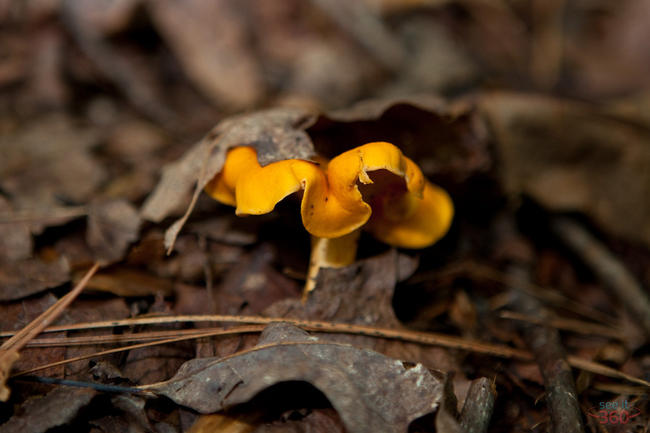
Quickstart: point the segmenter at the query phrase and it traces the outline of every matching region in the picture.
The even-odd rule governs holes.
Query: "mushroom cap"
[[[426,181],[420,169],[395,146],[386,142],[372,142],[339,154],[328,163],[326,171],[314,162],[293,159],[275,162],[262,167],[257,160],[255,149],[248,147],[236,147],[229,151],[223,169],[205,188],[206,192],[220,202],[235,206],[238,215],[271,213],[277,203],[292,193],[302,190],[301,215],[306,230],[315,236],[325,238],[341,237],[368,223],[366,227],[378,239],[391,245],[409,248],[422,248],[434,243],[448,231],[453,214],[453,202],[444,190]]]

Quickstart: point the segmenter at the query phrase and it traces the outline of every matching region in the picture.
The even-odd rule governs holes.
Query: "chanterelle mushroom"
[[[420,169],[395,146],[386,142],[372,142],[344,152],[322,166],[313,162],[293,159],[276,162],[263,167],[258,162],[255,150],[250,147],[236,147],[229,151],[222,171],[206,186],[205,191],[218,201],[235,206],[237,215],[256,215],[271,212],[277,203],[292,193],[303,190],[301,213],[304,226],[313,237],[310,267],[305,289],[305,296],[312,290],[319,267],[338,267],[350,264],[354,261],[359,230],[362,226],[380,240],[394,246],[409,248],[422,248],[432,245],[448,231],[453,214],[453,204],[447,193],[424,178]]]

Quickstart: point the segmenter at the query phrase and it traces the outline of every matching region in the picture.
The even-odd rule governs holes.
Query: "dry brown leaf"
[[[39,296],[33,296],[23,300],[6,304],[3,309],[0,318],[0,329],[8,331],[18,331],[27,325],[40,314],[56,302],[56,298],[49,292]],[[19,353],[12,351],[20,356],[13,364],[13,370],[23,370],[54,362],[61,361],[65,356],[65,349],[57,348],[33,348],[25,347]],[[60,377],[63,373],[63,368],[58,367],[44,371],[42,375],[49,376]],[[64,333],[54,333],[60,337],[64,337]]]
[[[197,143],[179,160],[166,166],[163,170],[162,178],[156,188],[143,205],[141,212],[142,217],[158,223],[180,206],[187,204],[189,194],[194,188],[194,197],[184,217],[176,221],[165,233],[165,246],[169,249],[173,244],[179,232],[192,210],[197,197],[205,186],[221,169],[228,149],[235,146],[251,146],[257,149],[259,162],[264,165],[274,161],[293,158],[308,159],[315,154],[310,138],[303,130],[313,122],[313,117],[310,113],[297,109],[272,109],[251,114],[232,117],[220,122],[204,139]]]
[[[248,401],[261,391],[277,383],[289,381],[306,381],[324,393],[341,417],[349,433],[406,431],[410,422],[416,418],[435,411],[443,399],[444,379],[435,376],[420,364],[406,369],[401,362],[370,351],[335,343],[325,343],[288,324],[272,324],[263,332],[257,347],[220,359],[198,359],[187,362],[171,380],[144,387],[203,413],[212,413]],[[387,399],[387,395],[400,396],[400,399]]]
[[[89,207],[87,232],[86,237],[89,245],[93,251],[95,259],[104,263],[109,263],[121,260],[124,256],[130,244],[137,240],[140,226],[140,218],[136,209],[126,200],[118,199],[119,200],[99,201],[92,203]]]
[[[69,7],[73,7],[77,16],[100,33],[106,35],[114,34],[120,31],[124,31],[127,27],[138,7],[142,4],[142,0],[118,0],[107,2],[97,2],[93,0],[79,0],[70,3]]]
[[[87,388],[57,387],[43,397],[33,397],[24,402],[18,409],[15,415],[6,422],[0,426],[0,433],[20,432],[25,433],[43,433],[55,427],[63,425],[73,420],[79,411],[89,403],[96,394],[95,390]]]
[[[217,105],[226,105],[236,110],[249,107],[261,98],[264,92],[264,83],[257,57],[253,53],[248,42],[249,32],[236,0],[220,0],[207,2],[200,0],[156,0],[148,2],[148,7],[157,28],[183,66],[184,71],[203,93]]]
[[[31,258],[33,243],[28,224],[23,219],[24,215],[18,215],[12,210],[10,205],[4,198],[0,196],[0,213],[5,221],[0,221],[0,301],[8,301],[27,297],[46,289],[60,285],[70,280],[68,261],[62,257],[57,260],[45,261],[39,258]]]
[[[61,200],[83,203],[89,201],[99,185],[106,177],[106,172],[90,153],[90,148],[96,144],[99,134],[93,129],[76,125],[71,118],[61,115],[52,115],[31,122],[25,127],[0,136],[0,174],[0,186],[9,196],[15,210],[30,209],[45,209],[62,204]]]
[[[173,293],[174,282],[168,278],[161,278],[142,271],[125,267],[116,267],[93,277],[89,282],[87,287],[90,291],[94,290],[111,293],[117,296],[124,297],[139,297],[156,295],[169,296]],[[81,278],[80,273],[74,279]]]
[[[211,240],[231,245],[253,245],[257,240],[260,222],[264,219],[252,218],[240,218],[232,214],[226,214],[192,223],[188,227],[188,231]]]
[[[351,107],[326,113],[320,116],[315,124],[307,130],[318,153],[330,157],[337,155],[355,146],[374,141],[388,141],[398,146],[406,156],[416,161],[426,176],[442,176],[457,183],[477,173],[488,171],[493,161],[487,146],[487,133],[485,126],[472,104],[463,100],[452,102],[430,94],[420,94],[401,97],[379,98],[362,101]]]
[[[650,134],[642,129],[600,113],[596,107],[587,104],[535,95],[494,93],[480,99],[480,106],[492,127],[502,165],[502,181],[507,192],[528,194],[548,208],[559,211],[580,211],[590,216],[601,226],[615,235],[650,244],[650,142]]]
[[[86,321],[101,320],[108,317],[118,319],[128,318],[131,312],[124,298],[115,298],[109,300],[91,299],[87,300],[79,299],[67,310],[59,322],[62,324],[77,323]],[[64,366],[66,378],[82,380],[88,380],[89,364],[87,360],[73,363]],[[98,352],[105,349],[107,347],[99,345],[75,346],[69,346],[64,348],[65,354],[64,358],[69,359]],[[95,330],[81,331],[76,335],[97,336],[112,335],[113,329],[104,329],[102,330]],[[103,360],[107,362],[118,362],[122,359],[118,356],[114,355],[113,357],[104,357]]]
[[[8,262],[0,262],[0,301],[6,301],[19,299],[36,294],[44,290],[58,286],[70,280],[70,269],[67,261],[63,258],[50,262],[46,262],[37,258]]]
[[[271,265],[276,256],[275,252],[267,243],[262,245],[243,257],[225,274],[221,283],[214,290],[212,294],[215,314],[253,315],[258,314],[275,301],[288,298],[298,299],[300,291],[298,284],[275,271]]]
[[[145,404],[145,400],[137,396],[125,394],[126,395],[117,395],[111,398],[111,404],[116,410],[114,414],[90,421],[92,425],[97,427],[102,431],[108,433],[151,433],[159,430],[153,428],[150,423],[144,408]]]
[[[276,302],[264,311],[265,316],[295,318],[309,320],[318,320],[380,327],[399,330],[404,328],[395,315],[392,303],[394,291],[399,275],[398,266],[406,261],[398,259],[400,255],[393,249],[386,253],[364,260],[343,268],[325,268],[319,274],[316,287],[304,305],[300,300],[292,299]],[[408,361],[421,363],[428,367],[448,371],[457,370],[457,364],[443,348],[355,335],[328,335],[320,338],[325,340],[343,342],[374,350],[391,357]]]
[[[14,214],[9,203],[4,197],[0,196],[0,215],[6,216],[7,222],[0,220],[0,263],[4,261],[14,261],[28,258],[32,252],[32,240],[29,226],[23,222],[18,221],[14,222],[8,222],[13,219]]]

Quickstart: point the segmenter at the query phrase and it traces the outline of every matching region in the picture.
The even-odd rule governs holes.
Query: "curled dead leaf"
[[[178,403],[192,408],[202,413],[216,412],[250,400],[261,391],[273,385],[288,381],[306,381],[322,392],[339,414],[348,431],[352,433],[406,431],[411,421],[436,410],[442,402],[445,381],[419,364],[407,369],[401,362],[368,350],[364,350],[343,344],[322,342],[290,324],[271,324],[264,331],[257,346],[221,359],[209,358],[192,360],[185,363],[171,380],[143,387],[161,395],[167,396]]]
[[[192,210],[198,196],[205,186],[222,169],[227,149],[236,146],[250,146],[256,149],[260,164],[265,165],[274,161],[293,158],[300,159],[308,159],[314,155],[313,145],[310,138],[304,131],[314,120],[311,113],[298,109],[281,108],[267,110],[229,118],[221,122],[203,139],[197,143],[179,160],[166,166],[159,184],[143,205],[141,216],[149,221],[159,222],[187,202],[190,192],[194,189],[193,199],[183,217],[175,222],[165,233],[165,246],[169,250]]]

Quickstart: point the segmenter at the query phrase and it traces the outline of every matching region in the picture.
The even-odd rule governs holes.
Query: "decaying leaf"
[[[50,288],[58,286],[70,280],[70,271],[68,263],[64,258],[49,262],[46,262],[38,258],[30,258],[13,262],[0,262],[0,301],[6,301],[20,299],[34,294]]]
[[[203,413],[211,413],[248,401],[262,390],[279,383],[289,381],[306,381],[324,393],[341,418],[350,433],[406,431],[410,422],[437,409],[443,397],[444,380],[430,372],[420,364],[407,369],[401,362],[368,350],[358,349],[348,345],[323,342],[288,324],[273,324],[266,328],[256,347],[221,359],[210,358],[193,360],[185,363],[172,380],[144,387]],[[386,396],[400,396],[396,400]]]
[[[66,424],[75,418],[79,410],[87,405],[96,394],[95,390],[87,388],[57,387],[43,397],[33,397],[24,402],[18,410],[17,414],[12,417],[5,423],[0,426],[0,433],[20,432],[25,433],[40,433],[48,431],[52,428]]]
[[[646,130],[601,113],[595,106],[539,96],[507,94],[490,94],[481,100],[480,105],[493,130],[502,163],[502,182],[510,193],[526,193],[550,209],[561,211],[577,211],[584,212],[613,234],[635,241],[641,240],[650,245],[650,142],[650,135]]]
[[[56,302],[56,297],[49,293],[45,293],[41,295],[32,296],[19,302],[8,303],[4,305],[0,319],[0,328],[4,331],[19,331],[44,311]],[[15,362],[2,365],[3,370],[7,375],[13,371],[24,371],[45,364],[62,360],[65,354],[65,348],[36,348],[25,347],[18,352],[16,348],[6,347],[1,350],[3,362],[11,361],[13,357]],[[42,375],[60,377],[65,370],[61,366],[49,369],[41,373]],[[59,338],[64,334],[58,333]]]
[[[360,144],[375,141],[388,141],[398,146],[409,158],[413,159],[427,176],[442,176],[459,182],[478,172],[486,171],[491,167],[492,159],[487,146],[487,134],[484,124],[472,104],[464,100],[452,102],[432,95],[424,94],[402,97],[380,98],[362,101],[351,107],[322,114],[314,125],[307,130],[314,143],[316,150],[321,154],[331,157]]]
[[[125,299],[116,297],[108,301],[96,299],[91,300],[77,299],[70,307],[60,321],[61,324],[88,322],[102,320],[109,318],[122,319],[128,317],[131,313]],[[109,368],[101,366],[95,369],[89,368],[89,361],[80,361],[64,365],[64,373],[66,378],[81,380],[87,380],[90,371],[96,379],[110,378],[110,374],[104,372]],[[96,345],[70,345],[64,348],[65,353],[62,358],[72,358],[98,352],[107,349],[105,345],[98,344]],[[95,336],[110,335],[113,331],[109,329],[95,329],[97,330],[80,331],[77,335]],[[114,362],[118,364],[120,359],[118,354],[100,359],[106,363]],[[52,350],[52,348],[35,348],[30,350]],[[119,373],[120,378],[124,377]]]
[[[333,322],[375,326],[394,329],[405,328],[395,315],[392,302],[398,277],[408,277],[408,271],[416,267],[394,249],[383,254],[363,260],[342,268],[325,268],[319,274],[316,287],[305,303],[295,299],[286,299],[275,303],[263,312],[267,316],[329,321]],[[430,368],[438,368],[445,371],[451,371],[456,369],[454,360],[444,348],[430,346],[423,346],[411,343],[352,335],[332,335],[326,334],[321,336],[322,340],[342,342],[374,350],[388,356],[402,359],[411,362],[418,362]],[[459,372],[455,379],[462,379],[463,375]]]
[[[12,221],[14,214],[8,201],[0,195],[0,215],[6,217],[7,222],[0,220],[0,262],[19,260],[28,258],[31,254],[32,250],[32,240],[29,226],[22,222],[18,221]]]
[[[158,431],[151,426],[144,408],[145,404],[145,400],[140,397],[129,395],[117,395],[111,398],[111,405],[115,408],[117,413],[97,419],[91,421],[91,424],[103,432],[110,433],[146,433]]]
[[[216,104],[230,106],[237,109],[249,107],[259,100],[264,91],[264,83],[261,75],[257,57],[251,52],[247,39],[249,35],[236,1],[222,0],[206,2],[199,0],[182,1],[170,0],[158,0],[148,2],[152,17],[157,27],[183,66],[186,73],[202,92]]]
[[[63,257],[56,260],[45,261],[37,257],[32,257],[33,242],[29,226],[23,219],[21,215],[16,215],[8,201],[0,196],[0,248],[0,301],[6,301],[24,298],[46,289],[60,285],[69,280],[69,264]]]
[[[87,241],[97,260],[108,263],[121,260],[126,253],[128,246],[137,239],[140,225],[140,218],[136,209],[126,200],[120,199],[108,201],[96,202],[89,207]]]
[[[196,199],[204,187],[222,169],[227,149],[236,146],[252,146],[257,150],[260,163],[264,165],[274,161],[293,158],[308,159],[315,154],[310,138],[303,130],[313,122],[313,116],[305,110],[288,109],[272,109],[251,114],[232,117],[221,122],[202,140],[196,144],[179,160],[165,167],[160,182],[144,204],[141,213],[143,218],[157,222],[170,215],[174,209],[187,202],[189,193],[194,189],[194,197],[184,217],[176,221],[167,231],[165,237],[165,245],[169,249],[193,208]]]
[[[28,127],[22,128],[0,136],[0,171],[3,175],[0,181],[0,186],[9,196],[16,209],[46,209],[52,206],[61,204],[61,200],[68,200],[80,203],[87,201],[106,176],[105,170],[92,156],[89,151],[96,144],[98,137],[97,131],[86,127],[81,128],[68,117],[53,115],[30,123]]]

